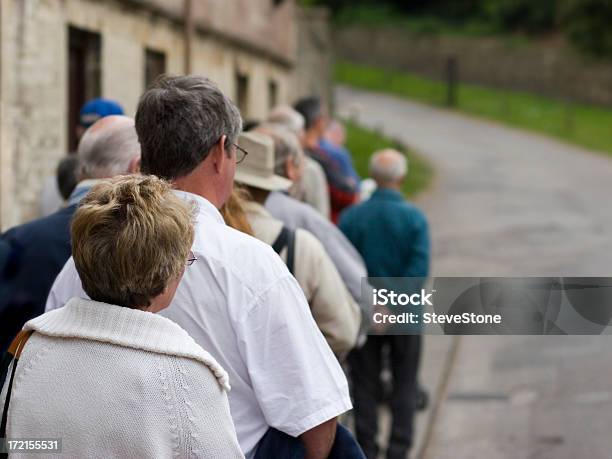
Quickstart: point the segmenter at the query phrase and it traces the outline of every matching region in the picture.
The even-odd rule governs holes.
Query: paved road
[[[357,117],[362,124],[378,128],[408,144],[432,161],[437,172],[433,187],[418,200],[431,222],[433,246],[433,274],[447,276],[612,276],[612,159],[541,136],[387,96],[338,87],[336,95],[339,112]],[[462,337],[448,384],[447,396],[437,417],[425,456],[436,458],[612,458],[612,337],[549,337]],[[433,372],[439,360],[424,369]]]

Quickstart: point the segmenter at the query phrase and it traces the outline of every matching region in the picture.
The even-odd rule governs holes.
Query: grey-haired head
[[[141,96],[136,115],[136,128],[142,151],[142,172],[173,180],[189,174],[202,162],[225,134],[226,149],[234,143],[242,129],[242,120],[238,108],[210,79],[201,76],[190,75],[186,76],[162,76]]]
[[[384,149],[373,154],[370,160],[369,169],[370,175],[377,183],[379,187],[395,188],[399,188],[408,171],[408,162],[405,156],[396,150],[390,149]]]

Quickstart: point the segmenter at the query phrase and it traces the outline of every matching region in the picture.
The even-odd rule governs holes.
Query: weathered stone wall
[[[526,44],[515,43],[511,40],[432,36],[428,35],[416,35],[405,30],[382,28],[347,27],[334,32],[334,44],[337,57],[361,63],[404,70],[435,78],[444,78],[445,65],[449,55],[457,59],[460,81],[505,89],[524,90],[556,98],[612,106],[612,62],[602,62],[579,55],[562,42],[530,42]]]
[[[167,72],[179,74],[184,72],[184,31],[181,19],[183,0],[1,0],[0,45],[1,50],[0,85],[0,230],[4,229],[37,216],[40,190],[46,177],[53,175],[57,161],[67,153],[68,93],[68,25],[101,33],[101,96],[118,100],[130,115],[134,114],[138,98],[144,89],[144,50],[149,47],[166,53]],[[269,109],[269,81],[274,80],[277,86],[278,102],[292,102],[293,64],[295,57],[295,27],[293,23],[293,0],[287,0],[277,7],[267,0],[208,0],[204,3],[195,0],[197,20],[191,55],[192,72],[207,75],[217,82],[226,93],[235,96],[235,71],[249,76],[248,104],[244,118],[265,118]],[[256,3],[261,11],[250,19],[243,14]],[[223,34],[215,32],[215,27],[230,25]],[[276,28],[272,39],[264,33],[268,28]],[[207,26],[206,15],[217,18]],[[289,21],[283,28],[276,23]],[[153,3],[157,8],[147,8]]]
[[[333,103],[332,90],[332,73],[333,47],[329,19],[329,11],[324,8],[314,8],[304,9],[300,8],[297,12],[298,35],[297,44],[298,49],[297,54],[295,86],[293,92],[295,101],[300,97],[311,96],[317,96],[329,104]]]

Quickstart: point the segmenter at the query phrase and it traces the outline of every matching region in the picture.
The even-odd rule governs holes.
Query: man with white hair
[[[87,130],[79,143],[77,156],[79,163],[77,170],[79,183],[70,196],[67,206],[50,215],[11,229],[0,237],[0,241],[6,242],[11,248],[10,262],[11,272],[3,278],[4,293],[0,302],[0,321],[3,325],[0,337],[0,344],[2,353],[26,321],[43,313],[48,294],[54,281],[71,254],[70,237],[70,222],[79,202],[94,184],[97,180],[139,171],[140,149],[134,125],[134,120],[124,116],[114,115],[102,118]]]
[[[401,186],[407,174],[407,161],[404,155],[394,150],[388,149],[373,154],[370,163],[370,174],[379,186],[370,199],[346,210],[340,216],[339,227],[364,258],[370,280],[373,284],[393,282],[392,278],[403,278],[413,288],[420,288],[424,278],[428,277],[430,245],[427,222],[423,213],[413,205],[407,202],[401,192]],[[377,426],[377,407],[383,390],[380,376],[385,348],[389,348],[392,382],[390,403],[393,420],[386,458],[390,459],[405,458],[412,444],[413,421],[417,394],[417,377],[421,340],[418,328],[407,332],[415,334],[369,336],[366,344],[349,355],[350,372],[353,382],[353,392],[355,408],[355,425],[357,438],[368,458],[376,458],[379,452],[376,442]]]
[[[304,161],[303,172],[300,181],[295,181],[290,191],[291,196],[311,206],[326,218],[330,219],[330,199],[327,180],[322,166],[312,158],[305,156]],[[268,119],[270,123],[280,124],[284,126],[297,136],[298,140],[302,143],[304,135],[305,120],[302,114],[289,106],[278,106],[273,110]]]

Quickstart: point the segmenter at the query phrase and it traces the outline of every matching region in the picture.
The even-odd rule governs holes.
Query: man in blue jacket
[[[407,172],[407,161],[404,155],[394,150],[384,150],[373,154],[370,163],[370,174],[377,183],[378,187],[369,200],[347,209],[340,216],[339,227],[362,255],[370,278],[388,278],[380,281],[394,283],[390,278],[413,278],[399,283],[419,288],[429,272],[430,244],[427,220],[422,212],[413,205],[407,202],[400,191]],[[356,430],[357,438],[368,458],[373,459],[379,454],[376,442],[377,426],[377,405],[381,401],[383,389],[381,375],[384,350],[389,350],[392,379],[392,390],[390,405],[393,421],[387,452],[387,459],[405,459],[412,444],[413,422],[416,401],[418,364],[420,355],[421,338],[417,329],[408,332],[416,334],[370,336],[363,347],[352,352],[348,358],[353,385]]]
[[[84,197],[97,180],[123,174],[133,173],[139,171],[140,148],[132,119],[124,116],[113,115],[101,119],[88,129],[80,140],[78,151],[79,164],[77,175],[79,182],[69,199],[67,206],[50,215],[13,228],[0,236],[0,242],[7,253],[0,279],[2,296],[0,298],[0,351],[3,355],[11,341],[26,321],[43,313],[48,294],[54,281],[71,254],[70,235],[71,220],[79,201]]]

